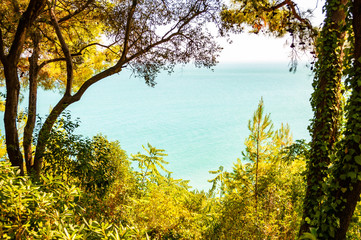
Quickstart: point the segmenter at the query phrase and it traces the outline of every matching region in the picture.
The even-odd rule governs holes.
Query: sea
[[[80,118],[80,126],[75,133],[90,137],[101,133],[111,140],[118,141],[129,156],[139,152],[144,153],[142,146],[149,143],[156,148],[163,149],[169,155],[163,158],[170,163],[166,167],[172,174],[172,178],[189,180],[193,190],[207,190],[212,186],[207,180],[214,178],[208,171],[224,166],[225,170],[231,171],[233,163],[242,158],[245,140],[249,134],[247,126],[261,98],[263,98],[266,113],[270,113],[276,130],[283,123],[289,123],[294,139],[310,139],[307,128],[312,117],[312,112],[309,101],[312,91],[312,71],[304,64],[299,64],[296,73],[289,72],[289,64],[285,63],[242,63],[220,64],[212,69],[197,68],[189,65],[177,67],[171,75],[163,71],[157,76],[155,88],[147,86],[143,79],[136,77],[131,71],[127,70],[96,83],[84,95],[81,100],[68,108],[73,119]],[[59,91],[40,91],[38,103],[39,116],[45,117],[60,98]],[[21,108],[25,109],[27,102],[25,97],[21,104]],[[4,127],[2,121],[0,127],[4,134]]]

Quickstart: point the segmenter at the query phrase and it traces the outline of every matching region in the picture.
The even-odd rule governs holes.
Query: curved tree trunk
[[[60,115],[66,108],[68,106],[72,103],[75,102],[74,98],[70,96],[63,96],[62,98],[52,110],[51,112],[45,121],[39,132],[34,160],[34,172],[37,178],[38,177],[39,177],[41,172],[43,161],[43,157],[50,132],[57,119]]]

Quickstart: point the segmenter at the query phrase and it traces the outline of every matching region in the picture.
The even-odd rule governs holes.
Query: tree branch
[[[137,0],[133,0],[132,3],[132,5],[129,12],[127,20],[126,30],[124,38],[123,51],[121,56],[120,61],[124,61],[128,52],[129,48],[128,47],[129,39],[131,28],[131,24],[132,20],[135,10],[137,3],[138,3]]]
[[[278,9],[288,4],[288,0],[286,0],[270,8],[269,11],[273,11]]]
[[[184,36],[181,32],[184,26],[188,25],[191,21],[199,15],[205,12],[207,10],[202,10],[204,11],[199,11],[195,12],[192,16],[187,19],[185,17],[178,21],[176,25],[171,28],[170,32],[169,30],[165,35],[164,34],[160,41],[154,43],[139,51],[126,60],[129,62],[139,56],[150,50],[155,47],[163,43],[170,41],[173,37],[181,35]],[[175,26],[178,26],[180,22],[184,22],[179,26],[178,30],[167,37],[168,34],[176,28]],[[189,13],[188,12],[187,17],[191,14]]]
[[[57,20],[53,10],[50,6],[49,8],[49,12],[51,16],[51,21],[54,28],[57,36],[61,45],[62,50],[64,54],[66,62],[67,74],[67,81],[66,86],[65,95],[70,96],[71,96],[71,93],[73,81],[73,68],[72,57],[69,49],[62,34]]]
[[[133,3],[128,16],[126,30],[126,34],[125,34],[123,47],[124,47],[122,55],[117,63],[113,66],[97,74],[85,81],[76,93],[68,99],[67,104],[70,104],[74,102],[79,101],[82,96],[88,88],[97,82],[105,78],[121,71],[125,64],[129,63],[132,60],[147,52],[153,48],[164,43],[169,41],[173,38],[177,36],[182,35],[181,30],[185,26],[195,18],[207,10],[195,12],[192,16],[187,19],[186,20],[182,19],[183,23],[179,27],[177,31],[173,33],[166,37],[164,36],[158,41],[154,43],[149,45],[145,48],[140,50],[130,57],[126,59],[126,55],[128,51],[128,45],[131,27],[131,20],[134,13],[135,8],[137,4],[137,0],[133,0]],[[170,33],[168,32],[166,35]]]
[[[126,58],[126,55],[129,49],[128,47],[131,28],[131,23],[132,17],[134,13],[137,2],[136,0],[133,0],[133,3],[129,13],[127,21],[125,37],[124,38],[123,51],[122,55],[119,60],[115,65],[92,77],[85,81],[77,92],[77,93],[73,95],[68,103],[70,104],[79,100],[88,88],[97,82],[105,78],[121,71],[122,67],[128,62],[143,54],[153,48],[164,43],[169,41],[176,36],[181,35],[181,31],[183,27],[187,25],[193,19],[205,11],[200,11],[196,13],[188,19],[184,18],[179,22],[184,22],[180,26],[177,23],[176,26],[179,26],[178,31],[172,34],[165,38],[165,36],[169,34],[169,32],[163,36],[161,40],[155,43],[151,44],[147,47],[139,51],[135,54],[130,57],[131,58]],[[57,61],[54,59],[52,60],[47,60],[52,62]],[[65,58],[60,58],[57,60],[62,60]],[[97,45],[103,46],[105,45],[98,44]],[[95,45],[94,43],[90,45]],[[81,51],[85,49],[84,47]]]
[[[88,0],[84,5],[68,15],[58,20],[58,23],[61,23],[68,20],[74,16],[80,13],[86,9],[89,5],[91,3],[95,1],[93,0]]]
[[[64,57],[62,58],[56,58],[47,60],[43,62],[39,65],[39,69],[41,69],[46,66],[46,65],[54,62],[65,61],[66,61],[66,58]],[[71,54],[72,57],[81,55],[81,53],[76,53],[78,54]]]
[[[291,8],[292,13],[296,19],[297,19],[304,24],[310,29],[314,29],[313,28],[309,20],[301,17],[298,13],[296,9],[296,5],[293,1],[289,0],[285,0],[286,3],[287,1],[287,5]]]
[[[127,62],[129,62],[134,59],[147,52],[153,48],[163,43],[170,41],[173,37],[181,35],[183,35],[178,31],[165,38],[163,38],[159,41],[155,43],[151,44],[145,48],[139,51],[133,55],[131,57],[127,58]]]
[[[1,29],[0,30],[0,59],[3,64],[5,64],[6,59],[5,55],[4,46],[3,37]]]
[[[196,16],[200,14],[205,11],[205,10],[201,12],[198,12],[198,14],[194,15],[187,20],[187,19],[190,15],[194,8],[194,5],[193,8],[191,8],[189,12],[174,25],[166,34],[164,34],[163,38],[165,37],[176,29],[178,25],[182,22],[184,23],[178,28],[178,29],[182,28],[185,24],[187,22],[188,22]]]
[[[82,51],[83,51],[87,48],[95,45],[103,47],[108,49],[115,54],[118,54],[109,47],[113,46],[116,42],[113,43],[109,45],[104,45],[99,43],[95,43],[89,44],[80,49],[77,53],[74,53],[70,55],[73,57],[82,55]],[[48,64],[55,62],[64,61],[66,61],[66,58],[64,57],[60,57],[62,58],[56,58],[47,60],[43,62],[39,65],[39,70]]]
[[[99,73],[85,81],[77,92],[77,93],[73,95],[71,99],[71,103],[78,101],[79,101],[82,96],[89,87],[95,83],[103,79],[116,73],[120,72],[123,66],[126,62],[121,62],[119,61],[118,63],[111,67]]]
[[[313,29],[312,25],[311,24],[308,19],[302,18],[298,12],[296,8],[297,6],[298,5],[291,0],[284,0],[284,1],[276,5],[265,10],[265,11],[270,12],[281,8],[287,5],[289,7],[290,7],[292,13],[294,17],[302,23],[306,25],[308,29]]]
[[[22,48],[25,41],[26,34],[27,30],[32,24],[38,16],[45,5],[45,0],[30,0],[29,4],[26,10],[22,16],[21,17],[15,34],[14,39],[10,48],[9,55],[8,53],[9,62],[16,63],[17,63],[19,59],[22,52]]]

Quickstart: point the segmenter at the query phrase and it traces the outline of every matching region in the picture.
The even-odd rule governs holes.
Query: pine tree
[[[258,195],[258,190],[259,168],[259,163],[265,161],[271,148],[270,141],[274,133],[273,128],[273,124],[270,118],[270,114],[264,114],[263,98],[261,98],[257,109],[254,113],[253,117],[248,123],[248,128],[251,133],[245,142],[246,148],[246,152],[243,154],[246,159],[252,162],[254,166],[255,176],[255,186],[254,190],[255,202],[255,208],[257,211]]]

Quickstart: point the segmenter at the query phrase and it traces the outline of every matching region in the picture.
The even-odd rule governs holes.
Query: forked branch
[[[273,11],[281,8],[285,6],[287,6],[289,7],[291,11],[293,16],[302,23],[306,25],[308,29],[313,29],[313,28],[309,20],[302,17],[301,16],[299,13],[299,11],[297,8],[297,4],[295,3],[291,0],[286,0],[274,6],[267,10],[268,11]]]

